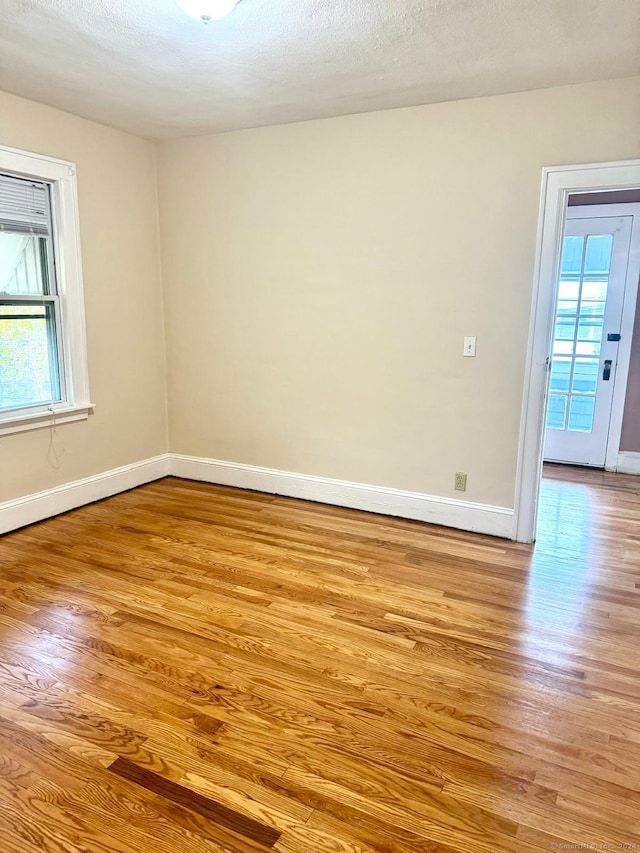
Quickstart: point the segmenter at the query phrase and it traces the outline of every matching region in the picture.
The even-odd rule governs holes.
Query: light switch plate
[[[465,357],[476,357],[476,336],[464,337],[464,346],[463,353]]]

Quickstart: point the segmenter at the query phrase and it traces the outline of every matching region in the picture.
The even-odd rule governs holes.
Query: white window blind
[[[47,236],[51,234],[49,194],[49,188],[48,184],[6,175],[0,175],[0,232],[7,232],[21,234],[30,234],[40,236]]]

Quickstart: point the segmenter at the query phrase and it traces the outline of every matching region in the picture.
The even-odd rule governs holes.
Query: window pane
[[[47,245],[45,238],[26,234],[25,235],[6,232],[0,232],[0,292],[22,295],[47,295],[49,291],[46,278],[47,263],[46,259]]]
[[[567,403],[567,396],[552,393],[549,397],[549,402],[547,416],[547,424],[548,428],[565,429],[565,415]]]
[[[598,379],[599,369],[599,359],[582,359],[580,358],[575,360],[572,387],[572,391],[580,393],[589,394],[595,393]]]
[[[577,300],[563,300],[558,302],[558,306],[557,311],[558,316],[576,316],[578,311],[578,304]]]
[[[58,370],[54,313],[51,304],[39,303],[13,305],[0,303],[0,409],[6,409],[52,402],[60,399],[60,384]]]
[[[562,278],[559,283],[558,299],[562,301],[567,300],[573,300],[577,301],[579,294],[580,285],[579,278]]]
[[[580,341],[576,345],[576,355],[585,356],[599,356],[601,346],[600,342]]]
[[[606,301],[608,281],[606,280],[597,279],[593,280],[585,279],[583,283],[582,292],[582,299],[587,301],[594,300]]]
[[[603,333],[603,317],[581,316],[578,325],[578,339],[581,341],[588,341],[601,342]]]
[[[592,432],[595,404],[595,396],[572,396],[570,404],[568,429],[574,431]]]
[[[576,322],[575,318],[566,318],[559,316],[557,320],[555,331],[555,338],[558,340],[568,340],[573,341],[575,334]]]
[[[603,235],[592,235],[587,238],[587,244],[584,270],[585,274],[594,273],[599,273],[608,274],[610,265],[613,241],[613,237],[610,233]]]
[[[582,302],[581,307],[581,316],[598,316],[603,317],[605,313],[605,307],[606,303],[602,301],[591,301],[587,302]]]
[[[558,355],[569,355],[573,354],[574,345],[572,341],[568,341],[554,340],[553,347],[553,353],[554,357]]]
[[[580,236],[570,236],[564,238],[561,268],[562,274],[573,273],[580,273],[582,269],[582,261],[584,238]]]
[[[550,385],[551,391],[557,391],[568,392],[571,372],[571,359],[561,358],[554,358],[552,362]]]

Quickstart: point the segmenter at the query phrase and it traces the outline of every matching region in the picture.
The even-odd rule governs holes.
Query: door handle
[[[612,362],[611,358],[604,361],[604,365],[602,379],[605,381],[609,381],[611,372]]]

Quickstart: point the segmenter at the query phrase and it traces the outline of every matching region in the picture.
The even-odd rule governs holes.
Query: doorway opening
[[[606,472],[640,473],[640,303],[637,284],[640,277],[640,161],[544,169],[537,260],[523,409],[515,511],[515,538],[528,543],[535,540],[542,485],[542,500],[575,483],[578,490],[597,485]]]
[[[544,461],[617,471],[622,433],[626,422],[627,433],[632,433],[639,414],[625,406],[630,367],[633,361],[640,362],[640,350],[633,352],[638,281],[640,271],[640,189],[623,191],[569,195],[564,223],[560,267],[556,292],[544,448]],[[625,306],[629,316],[624,318]]]

